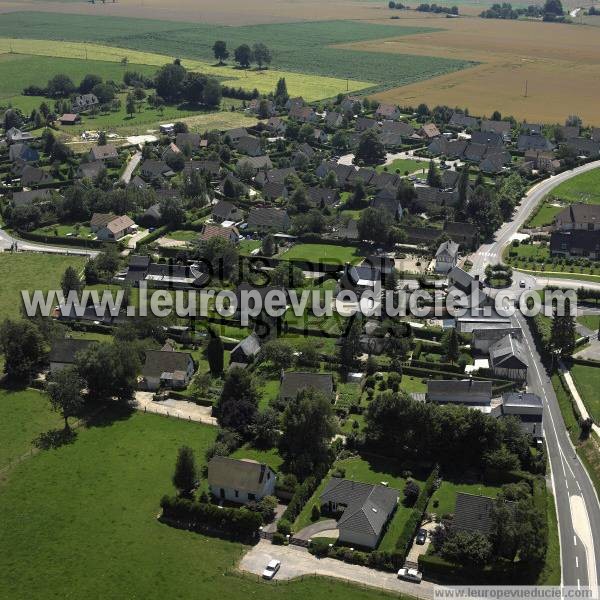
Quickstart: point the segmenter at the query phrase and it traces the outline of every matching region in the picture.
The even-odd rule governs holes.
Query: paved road
[[[120,179],[126,184],[130,182],[132,175],[134,171],[138,165],[142,157],[142,151],[137,151],[131,158],[128,163]]]
[[[528,389],[541,396],[544,403],[544,429],[552,475],[553,489],[557,507],[561,551],[562,583],[566,585],[596,587],[600,576],[599,566],[595,560],[600,560],[600,505],[596,491],[587,472],[579,460],[566,430],[554,390],[544,368],[525,319],[519,314],[519,320],[524,332],[529,358]],[[498,230],[494,242],[482,245],[470,258],[473,263],[471,272],[483,276],[486,265],[500,262],[503,249],[524,223],[543,197],[559,184],[577,175],[600,166],[600,160],[552,177],[539,183],[531,189],[516,210],[512,220]],[[513,286],[519,289],[519,281],[523,278],[528,288],[538,288],[546,285],[548,278],[539,278],[519,273]],[[599,284],[563,279],[556,279],[557,284],[566,287],[600,287]]]
[[[95,257],[99,251],[70,247],[64,247],[32,242],[24,240],[17,239],[11,236],[5,231],[0,228],[0,251],[10,250],[16,243],[19,251],[27,251],[86,256]]]

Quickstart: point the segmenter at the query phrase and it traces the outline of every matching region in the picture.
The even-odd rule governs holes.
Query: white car
[[[398,578],[402,579],[416,583],[421,583],[422,579],[422,573],[416,569],[402,568],[398,572]]]
[[[267,565],[265,569],[262,574],[262,578],[269,580],[273,579],[275,575],[278,571],[280,569],[281,563],[279,560],[273,559]]]

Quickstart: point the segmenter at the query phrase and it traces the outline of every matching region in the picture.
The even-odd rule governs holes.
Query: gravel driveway
[[[415,584],[397,579],[396,574],[383,572],[329,558],[319,559],[310,554],[307,550],[294,546],[275,546],[263,539],[242,558],[239,566],[241,570],[260,575],[269,561],[273,559],[281,560],[281,567],[275,579],[287,580],[296,578],[304,575],[319,575],[332,577],[376,588],[409,595],[428,600],[433,597],[433,584],[424,581],[420,584]]]

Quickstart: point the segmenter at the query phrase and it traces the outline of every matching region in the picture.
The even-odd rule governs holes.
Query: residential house
[[[285,108],[288,112],[295,108],[300,108],[305,106],[305,104],[304,99],[300,96],[298,97],[288,98],[287,102],[286,100]]]
[[[263,118],[273,116],[276,112],[275,104],[272,100],[261,98],[255,98],[250,101],[247,106],[246,111],[247,112],[251,113]]]
[[[39,159],[39,152],[35,149],[24,143],[13,143],[9,148],[9,161],[14,162],[20,160],[24,162],[31,163],[37,162]]]
[[[99,100],[93,93],[84,94],[75,96],[72,101],[72,109],[74,113],[84,112],[90,109],[99,105]]]
[[[397,198],[397,189],[391,186],[381,189],[372,200],[371,204],[372,208],[382,210],[394,220],[400,220],[403,214],[403,210],[400,202]]]
[[[531,161],[531,169],[535,169],[542,172],[551,173],[555,173],[561,166],[560,160],[557,159],[552,151],[529,150],[525,152],[524,159],[526,163]]]
[[[335,129],[339,127],[343,124],[343,119],[344,119],[343,115],[339,112],[335,111],[328,111],[325,118],[325,122],[328,127]]]
[[[477,128],[479,124],[478,119],[464,114],[459,112],[454,112],[451,117],[449,124],[450,126],[459,128],[464,129],[470,129],[472,130]]]
[[[34,136],[29,132],[21,130],[15,127],[9,129],[6,133],[6,139],[9,144],[21,143],[34,140]]]
[[[491,347],[509,334],[521,339],[523,333],[519,327],[513,327],[510,322],[491,322],[487,323],[483,322],[476,325],[472,332],[472,339],[471,346],[474,351],[483,354],[489,354]]]
[[[30,206],[35,203],[37,204],[49,202],[52,197],[52,190],[48,189],[40,189],[38,190],[25,191],[17,192],[13,192],[12,197],[12,203],[15,208],[26,206]]]
[[[160,204],[156,203],[147,208],[141,216],[140,221],[147,226],[151,227],[155,227],[161,223],[162,219],[162,212]]]
[[[327,133],[323,130],[319,128],[315,128],[313,131],[312,138],[314,143],[320,144],[324,144],[328,142],[328,137]]]
[[[214,205],[212,210],[211,217],[214,222],[220,223],[226,221],[237,222],[243,220],[243,213],[241,209],[229,201],[221,200]]]
[[[318,116],[312,107],[308,106],[293,106],[288,113],[290,118],[299,122],[304,123],[313,123],[318,121]]]
[[[591,140],[595,142],[600,142],[600,128],[598,127],[592,127],[591,132]]]
[[[156,391],[162,387],[176,389],[185,388],[191,380],[195,371],[195,366],[191,354],[185,352],[181,352],[157,350],[146,350],[144,362],[141,373],[142,378],[140,384],[140,388],[152,391]]]
[[[483,119],[480,128],[482,132],[492,132],[501,135],[505,142],[510,140],[511,128],[511,121],[499,121]]]
[[[81,163],[78,167],[76,173],[76,178],[81,179],[86,179],[95,180],[106,168],[105,164],[101,161],[92,161],[94,162]]]
[[[380,120],[396,120],[401,116],[401,112],[398,106],[383,103],[378,106],[374,116]]]
[[[183,171],[184,175],[189,176],[193,172],[197,172],[208,176],[212,179],[215,179],[219,177],[221,173],[221,167],[218,160],[191,160],[185,162]]]
[[[448,285],[454,287],[467,294],[471,292],[474,286],[481,286],[477,279],[456,265],[448,274]]]
[[[253,362],[260,351],[261,347],[261,341],[258,335],[253,332],[241,341],[231,350],[230,357],[230,368],[233,366],[244,366]]]
[[[183,152],[188,147],[192,152],[200,148],[200,144],[202,139],[200,134],[194,133],[183,132],[176,134],[175,140],[175,144],[179,150]]]
[[[458,404],[481,410],[488,413],[491,409],[492,391],[492,381],[466,380],[428,380],[427,385],[426,401],[442,404]]]
[[[250,156],[255,157],[259,156],[263,154],[263,150],[260,138],[253,136],[243,136],[236,142],[236,149],[241,153]]]
[[[530,435],[535,440],[543,440],[544,436],[543,431],[543,406],[542,399],[537,395],[533,393],[507,392],[502,396],[502,403],[500,407],[500,416],[506,417],[513,416],[518,418],[524,431]]]
[[[397,508],[399,497],[399,491],[383,485],[373,485],[355,481],[333,477],[327,483],[319,498],[322,513],[336,517],[340,542],[362,548],[376,548],[387,524]]]
[[[208,462],[208,474],[207,478],[211,493],[216,500],[223,500],[240,504],[247,504],[251,502],[257,502],[268,496],[275,495],[276,474],[269,466],[250,459],[235,459],[223,456],[215,456]]]
[[[92,232],[96,234],[97,238],[101,240],[118,240],[131,232],[135,228],[135,224],[131,218],[126,215],[117,216],[111,213],[94,213],[90,221],[90,228]]]
[[[260,232],[285,232],[289,229],[291,222],[287,210],[273,207],[267,207],[261,208],[251,208],[248,216],[247,225],[248,230]]]
[[[220,225],[204,224],[201,232],[199,238],[202,241],[207,241],[216,238],[221,238],[226,240],[231,243],[235,244],[239,243],[239,232],[237,228],[232,226],[230,227],[225,227]]]
[[[556,135],[557,141],[563,141],[570,140],[574,138],[578,138],[580,135],[580,126],[559,126],[556,131]]]
[[[198,264],[184,265],[169,263],[151,263],[148,257],[134,255],[130,257],[128,268],[123,280],[134,285],[138,285],[140,281],[145,281],[149,286],[161,288],[184,289],[194,289],[203,287],[209,281],[210,277]]]
[[[334,388],[333,375],[330,373],[304,372],[284,372],[281,377],[279,397],[284,401],[290,401],[295,399],[299,393],[305,390],[312,389],[323,394],[328,399],[333,400],[334,394]]]
[[[462,246],[472,250],[478,246],[479,242],[479,234],[478,227],[470,223],[456,222],[446,221],[444,225],[444,231],[447,236],[458,243]],[[448,173],[450,171],[445,171],[444,174]]]
[[[89,161],[105,161],[113,163],[119,159],[118,151],[115,146],[109,144],[101,146],[96,146],[90,149],[88,156]]]
[[[286,132],[287,126],[285,122],[282,118],[278,117],[270,117],[266,125],[268,131],[278,136],[284,136]]]
[[[340,107],[345,114],[354,114],[359,112],[362,108],[362,98],[355,96],[348,96],[344,98],[340,104]]]
[[[527,376],[528,363],[526,350],[519,336],[509,333],[498,341],[491,345],[489,350],[490,366],[493,372],[497,377],[509,379],[516,381],[524,381]]]
[[[140,166],[140,173],[143,178],[149,181],[162,178],[166,178],[174,176],[175,174],[166,162],[161,160],[149,159],[145,159]]]
[[[600,155],[600,143],[587,138],[571,138],[565,142],[565,146],[575,152],[577,156],[586,157],[595,157]]]
[[[73,338],[67,338],[53,342],[48,358],[51,373],[56,373],[66,367],[74,365],[76,361],[77,355],[85,351],[96,342],[92,340]]]
[[[268,155],[259,156],[253,157],[248,156],[241,159],[238,163],[238,165],[246,165],[254,171],[255,173],[261,170],[265,170],[272,169],[273,165]]]
[[[358,266],[347,263],[344,267],[340,280],[340,285],[342,289],[346,289],[361,293],[368,290],[373,292],[377,286],[381,286],[382,276],[381,271],[377,268],[368,264],[363,264]]]
[[[482,172],[488,174],[496,174],[502,172],[504,168],[507,161],[507,154],[510,162],[510,155],[507,153],[492,153],[488,152],[483,160],[480,161],[479,167]]]
[[[553,256],[574,256],[585,257],[594,260],[600,259],[600,231],[596,230],[592,231],[576,229],[578,230],[562,231],[556,230],[551,233],[550,242],[550,251]]]
[[[471,494],[463,492],[457,492],[456,501],[452,523],[452,529],[458,531],[463,531],[488,535],[492,533],[494,522],[493,515],[497,500],[487,496]]]
[[[554,150],[554,146],[550,140],[541,135],[520,134],[517,141],[517,149],[524,152],[528,150],[549,151]]]
[[[359,116],[356,120],[355,127],[356,131],[361,132],[365,132],[378,127],[378,120],[368,117],[361,117]]]
[[[287,199],[288,195],[287,187],[283,183],[273,182],[266,182],[263,187],[262,190],[263,197],[268,200],[273,201],[279,198]]]
[[[295,167],[286,167],[284,168],[277,168],[259,172],[255,178],[255,182],[263,187],[267,183],[274,183],[285,184],[288,177],[297,174]]]
[[[20,180],[22,187],[31,187],[49,183],[53,180],[50,174],[40,168],[29,165],[25,165],[22,172]]]
[[[331,207],[335,205],[339,202],[339,194],[337,190],[332,188],[310,187],[307,190],[307,197],[311,205],[320,208]]]
[[[66,113],[57,118],[61,125],[75,125],[81,121],[81,116],[75,113]]]
[[[600,231],[600,205],[586,204],[580,202],[571,204],[562,210],[555,216],[554,223],[555,228],[562,231],[575,230]]]
[[[224,132],[223,137],[229,139],[233,145],[237,144],[240,138],[248,136],[248,131],[244,128],[234,128]]]
[[[441,244],[436,252],[435,259],[435,272],[440,273],[447,273],[456,266],[458,259],[458,255],[459,245],[451,240],[447,240]]]
[[[441,134],[437,126],[433,123],[426,123],[418,130],[418,134],[422,137],[428,140],[431,140],[435,138],[440,136]]]
[[[504,148],[504,139],[501,134],[489,131],[474,131],[471,135],[471,142],[484,145],[489,148],[490,147],[495,147]]]

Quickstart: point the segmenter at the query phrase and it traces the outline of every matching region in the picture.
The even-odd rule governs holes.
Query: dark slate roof
[[[383,274],[389,274],[395,267],[395,261],[393,257],[382,255],[368,255],[363,262],[363,265],[369,266],[379,271]]]
[[[413,127],[407,123],[402,121],[384,121],[382,124],[382,135],[391,134],[398,134],[405,138],[409,138],[415,135],[415,131]]]
[[[180,150],[183,150],[186,145],[189,145],[193,149],[199,148],[201,138],[200,134],[196,133],[178,133],[175,139],[175,143]]]
[[[533,412],[541,414],[543,407],[542,399],[536,394],[532,393],[510,392],[503,395],[503,404],[506,414],[521,414],[524,412]]]
[[[234,204],[228,201],[222,200],[212,207],[212,215],[222,219],[228,219],[232,213],[235,213],[238,209]]]
[[[77,173],[79,177],[84,178],[93,179],[99,176],[102,171],[106,168],[103,162],[98,160],[86,163],[82,163],[79,165]]]
[[[219,161],[201,160],[192,160],[186,162],[184,166],[184,172],[187,176],[193,171],[207,174],[213,176],[218,176],[220,173],[220,165]]]
[[[596,205],[580,203],[578,202],[570,205],[559,212],[554,219],[557,221],[567,221],[573,224],[600,224],[600,205]]]
[[[448,279],[456,286],[464,291],[471,291],[472,284],[475,280],[473,276],[459,267],[454,267],[448,274]]]
[[[37,150],[24,143],[15,143],[10,146],[9,153],[9,160],[12,162],[18,159],[21,159],[28,162],[35,162],[39,160],[39,154]]]
[[[443,171],[441,175],[442,187],[443,189],[455,188],[458,183],[460,176],[460,172],[448,169]]]
[[[471,136],[471,142],[481,144],[488,146],[503,146],[504,144],[503,135],[489,131],[482,131],[480,132],[473,132]]]
[[[283,398],[295,398],[299,392],[311,388],[322,393],[329,398],[333,393],[333,377],[331,373],[299,372],[287,372],[283,374],[280,389],[280,396]]]
[[[250,155],[255,156],[261,154],[262,151],[261,146],[261,141],[259,138],[252,136],[242,136],[238,141],[236,147],[239,152]]]
[[[247,222],[249,227],[277,229],[287,229],[289,222],[289,218],[285,210],[272,207],[266,207],[264,208],[252,208],[250,211]]]
[[[499,173],[502,169],[505,163],[505,157],[501,153],[493,154],[488,153],[482,161],[481,160],[480,167],[481,171],[485,173]]]
[[[448,255],[451,257],[455,257],[458,255],[459,245],[451,240],[447,240],[440,245],[436,252],[436,259],[442,255]]]
[[[192,356],[186,352],[165,351],[153,350],[145,350],[145,361],[142,370],[142,375],[146,377],[160,377],[162,373],[167,372],[172,373],[176,371],[180,371],[187,372],[189,362]]]
[[[284,197],[286,193],[286,188],[284,184],[279,182],[269,181],[264,184],[262,191],[264,197],[270,200],[274,200],[281,197]]]
[[[142,269],[146,270],[150,264],[150,257],[142,255],[131,255],[129,258],[128,265],[130,269],[134,268],[135,269]]]
[[[25,191],[17,192],[13,192],[12,202],[15,207],[28,206],[35,201],[46,201],[50,200],[52,190],[48,189],[42,189],[38,190]]]
[[[378,126],[378,120],[368,117],[357,117],[355,126],[357,131],[365,131],[369,130]]]
[[[265,478],[275,477],[274,473],[268,466],[253,460],[247,459],[237,459],[221,456],[215,456],[210,461],[208,465],[208,481],[210,485],[216,488],[236,489],[248,493],[259,493],[262,488]]]
[[[52,181],[52,177],[48,173],[44,171],[40,168],[29,165],[26,165],[23,169],[21,176],[21,185],[27,187],[32,185],[36,185]]]
[[[396,197],[395,188],[384,188],[372,201],[372,208],[379,209],[384,211],[392,218],[397,218],[401,212],[401,203]]]
[[[142,173],[149,177],[158,177],[164,174],[171,172],[171,168],[163,161],[152,159],[145,159],[140,168]]]
[[[258,173],[255,180],[258,184],[263,185],[268,182],[272,182],[281,184],[285,184],[285,180],[288,176],[297,174],[295,167],[286,167],[284,168],[272,168],[266,171]]]
[[[260,338],[253,332],[248,336],[239,342],[231,351],[231,355],[237,357],[239,352],[248,358],[251,358],[257,355],[260,350],[261,346]]]
[[[565,145],[575,151],[578,155],[595,156],[600,154],[600,143],[586,138],[574,138],[568,139],[565,143]]]
[[[427,383],[427,396],[430,401],[445,403],[452,403],[482,405],[488,405],[492,397],[492,381],[470,380],[429,380]]]
[[[600,253],[600,231],[578,230],[560,231],[552,231],[550,241],[550,249],[552,253],[558,252],[562,253],[566,252],[581,251],[588,253]]]
[[[527,368],[528,364],[526,351],[521,341],[515,336],[508,334],[490,347],[490,361],[492,367],[515,369],[520,369]]]
[[[534,149],[539,150],[552,150],[554,147],[552,143],[546,138],[540,135],[535,135],[521,134],[518,138],[517,145],[518,149],[522,151]]]
[[[399,494],[397,490],[380,485],[373,485],[334,477],[330,479],[320,496],[320,500],[322,504],[330,502],[347,506],[338,521],[338,526],[353,532],[379,536],[398,502]]]
[[[307,196],[311,204],[318,207],[322,206],[331,206],[337,202],[338,198],[338,194],[337,190],[331,188],[309,187],[307,190]]]
[[[496,500],[490,497],[459,492],[458,491],[457,495],[452,526],[453,529],[486,534],[491,533],[493,522],[492,513]]]
[[[63,363],[68,364],[73,364],[77,354],[84,351],[92,345],[98,343],[93,340],[70,338],[57,341],[53,344],[48,358],[49,362]]]
[[[496,121],[483,119],[481,123],[480,131],[487,131],[496,133],[501,134],[506,134],[510,133],[511,129],[511,123],[508,121]]]
[[[478,234],[478,227],[470,223],[454,222],[447,221],[444,226],[444,230],[447,234],[447,235],[453,239],[473,240]]]
[[[473,129],[478,126],[478,122],[477,118],[472,117],[462,113],[454,112],[449,122],[449,125],[459,127]]]

